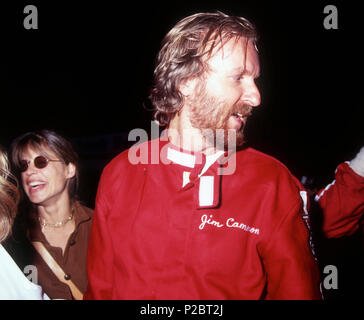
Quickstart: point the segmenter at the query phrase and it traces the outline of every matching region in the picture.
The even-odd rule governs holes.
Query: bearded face
[[[199,85],[194,96],[187,102],[190,106],[190,121],[192,126],[201,130],[202,136],[206,138],[209,146],[214,146],[220,150],[228,150],[244,144],[244,130],[248,116],[251,115],[252,106],[240,101],[234,104],[222,98],[216,97],[206,91],[206,84],[203,80]]]
[[[192,88],[189,92],[189,95],[185,95],[185,103],[188,107],[189,115],[189,119],[191,126],[200,130],[203,138],[205,137],[209,145],[217,148],[221,150],[231,149],[244,144],[244,130],[248,116],[251,114],[252,108],[260,105],[260,94],[254,80],[259,77],[260,71],[258,56],[255,45],[245,39],[241,38],[239,39],[232,39],[225,43],[222,48],[218,49],[206,62],[207,66],[206,70],[200,78],[196,78],[189,83]]]

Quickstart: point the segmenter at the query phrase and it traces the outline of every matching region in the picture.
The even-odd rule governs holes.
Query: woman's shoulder
[[[91,221],[93,216],[94,210],[91,208],[90,208],[83,203],[79,201],[77,201],[75,205],[75,207],[78,213],[78,215],[81,221]]]

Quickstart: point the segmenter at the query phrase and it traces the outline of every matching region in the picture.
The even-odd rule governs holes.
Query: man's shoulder
[[[143,156],[148,154],[150,148],[151,140],[149,140],[138,144],[136,144],[127,149],[126,149],[113,158],[106,166],[104,170],[109,171],[117,170],[121,168],[134,165],[139,163],[143,163],[143,161],[140,161]]]
[[[110,162],[105,166],[104,171],[112,171],[120,167],[122,167],[126,165],[128,165],[128,150],[130,149],[126,149],[121,152],[113,158],[112,158]]]
[[[151,141],[150,140],[134,145],[127,149],[126,149],[113,158],[104,168],[102,172],[101,180],[109,182],[115,182],[119,180],[126,180],[130,174],[132,176],[139,172],[143,172],[143,163],[147,163],[147,160],[141,158],[148,158],[148,152]]]
[[[254,166],[261,169],[265,168],[274,172],[278,172],[282,171],[285,172],[289,172],[289,169],[281,161],[276,158],[253,148],[247,148],[238,152],[237,153],[237,161],[238,165],[243,166],[249,165],[250,166]]]
[[[281,206],[282,210],[287,206],[295,206],[302,201],[304,189],[300,182],[282,162],[274,157],[252,148],[248,148],[241,151],[237,158],[237,172],[239,173],[238,178],[242,184],[248,184],[260,190],[264,190],[264,195],[270,195],[271,199],[275,199]]]
[[[288,181],[301,188],[299,181],[297,179],[286,166],[279,160],[274,157],[262,152],[252,148],[247,148],[238,152],[237,153],[237,173],[241,175],[251,175],[252,177],[259,178],[260,181],[269,182],[275,182],[284,180]]]

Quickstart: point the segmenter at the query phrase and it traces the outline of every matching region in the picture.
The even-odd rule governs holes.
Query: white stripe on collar
[[[200,177],[199,200],[199,205],[202,207],[206,206],[210,206],[213,204],[214,198],[214,176],[204,176]]]
[[[214,164],[217,159],[223,154],[224,154],[224,151],[219,151],[215,153],[206,157],[206,162],[204,167],[199,175],[200,176],[202,176],[208,169],[212,164]]]
[[[225,152],[222,151],[220,151],[212,155],[207,156],[206,159],[206,163],[200,174],[197,176],[200,178],[217,159]],[[183,179],[182,188],[187,185],[190,181],[190,172],[184,171],[183,174]],[[214,197],[212,196],[214,195],[210,196],[208,197]],[[203,189],[207,189],[209,188],[205,188]],[[204,192],[206,191],[202,191],[200,192]]]
[[[200,179],[199,198],[199,205],[202,207],[207,207],[213,205],[214,201],[214,181],[215,177],[213,176],[203,176],[203,174],[207,171],[210,166],[214,164],[217,159],[224,153],[224,151],[220,151],[212,155],[207,156],[206,159],[206,163],[203,169],[199,175]]]
[[[177,164],[185,166],[190,168],[194,168],[196,160],[196,157],[193,155],[178,151],[171,148],[168,148],[167,154],[167,158]]]

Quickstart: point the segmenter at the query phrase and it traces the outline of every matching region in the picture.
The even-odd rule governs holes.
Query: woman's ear
[[[67,166],[67,175],[66,173],[67,178],[71,179],[72,178],[75,176],[76,172],[76,167],[73,163],[69,163]]]

